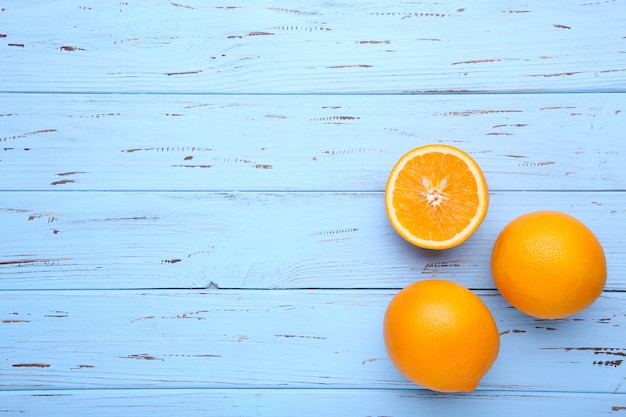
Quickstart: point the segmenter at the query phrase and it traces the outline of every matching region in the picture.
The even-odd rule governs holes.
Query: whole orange
[[[475,389],[484,375],[491,367],[498,356],[500,343],[499,334],[496,324],[490,312],[483,302],[473,292],[458,284],[443,280],[425,280],[409,285],[396,294],[389,304],[385,314],[383,328],[385,345],[391,361],[402,374],[415,383],[429,389],[444,392],[468,392]]]
[[[591,305],[601,294],[605,286],[607,275],[606,259],[600,242],[589,228],[579,220],[567,214],[553,211],[540,211],[523,215],[510,222],[501,232],[496,241],[492,251],[491,266],[492,275],[496,286],[504,298],[520,311],[532,316],[545,319],[556,319],[576,314]]]

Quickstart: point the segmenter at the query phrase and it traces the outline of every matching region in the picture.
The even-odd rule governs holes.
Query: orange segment
[[[457,148],[448,145],[432,144],[414,149],[401,157],[392,170],[387,183],[385,195],[387,213],[392,226],[403,238],[417,246],[430,249],[445,249],[458,245],[466,240],[478,227],[486,215],[488,204],[488,191],[485,179],[479,166],[469,155]]]

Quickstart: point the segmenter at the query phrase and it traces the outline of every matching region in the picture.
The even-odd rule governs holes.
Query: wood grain
[[[477,410],[484,417],[500,417],[503,410],[507,410],[507,417],[527,417],[530,401],[534,407],[549,415],[560,415],[565,409],[570,417],[584,417],[607,414],[619,416],[624,411],[626,402],[623,394],[508,392],[483,392],[472,395],[441,394],[412,389],[369,389],[365,390],[343,389],[339,390],[323,389],[284,389],[239,389],[91,390],[0,392],[0,412],[7,416],[39,416],[43,414],[61,414],[68,417],[78,416],[83,417],[100,416],[115,408],[116,416],[125,417],[153,416],[161,411],[181,415],[197,415],[223,417],[249,415],[268,415],[279,417],[332,415],[351,416],[378,415],[397,416],[435,415],[443,417],[453,417]]]
[[[0,415],[123,416],[335,415],[422,416],[626,415],[625,355],[626,231],[626,38],[624,1],[394,2],[274,2],[164,1],[29,0],[0,3]],[[495,316],[501,335],[501,354],[476,393],[437,394],[407,382],[387,359],[381,335],[382,316],[391,297],[410,282],[437,277],[461,283],[478,293]],[[502,227],[519,214],[538,209],[561,210],[577,216],[595,232],[606,250],[609,275],[602,297],[582,314],[563,320],[536,320],[510,307],[494,288],[489,271],[490,248]],[[404,152],[425,143],[450,143],[470,153],[483,168],[490,188],[490,210],[483,224],[466,244],[444,252],[422,251],[405,242],[388,226],[382,196],[390,168]]]
[[[626,129],[626,94],[363,96],[348,95],[334,96],[252,96],[5,94],[0,102],[0,190],[162,190],[383,191],[390,169],[400,156],[412,148],[429,143],[447,142],[470,153],[481,165],[491,190],[626,190],[626,172],[623,133]]]
[[[0,292],[2,338],[0,348],[5,358],[0,364],[1,387],[11,389],[193,388],[309,388],[410,389],[416,386],[402,377],[388,360],[381,335],[384,311],[395,291],[365,290],[357,291],[256,290],[242,291],[213,290],[209,291],[62,291]],[[495,291],[476,291],[494,315],[501,337],[501,352],[495,364],[483,379],[477,393],[557,390],[561,392],[614,393],[624,394],[625,315],[622,308],[626,293],[607,293],[580,315],[560,320],[540,320],[529,317],[512,308]]]
[[[142,1],[102,2],[87,0],[78,3],[42,0],[7,4],[0,15],[0,61],[0,83],[2,91],[149,92],[272,93],[385,93],[444,92],[624,91],[626,43],[622,17],[626,11],[622,1],[593,1],[573,4],[567,1],[512,1],[505,4],[441,2],[433,3],[327,3],[319,1],[282,5],[266,1],[231,5],[227,3],[192,0],[182,3],[165,1],[149,5]]]
[[[0,200],[8,204],[0,209],[0,243],[4,248],[0,258],[0,289],[229,288],[400,288],[417,279],[432,278],[449,279],[475,289],[494,289],[489,268],[491,249],[501,229],[516,216],[535,210],[550,209],[570,213],[585,222],[599,238],[604,247],[609,267],[608,290],[626,290],[624,231],[626,227],[626,206],[623,192],[497,192],[491,194],[489,211],[482,225],[466,244],[446,251],[422,250],[407,243],[391,227],[385,214],[383,193],[240,193],[178,193],[58,192],[0,193]]]

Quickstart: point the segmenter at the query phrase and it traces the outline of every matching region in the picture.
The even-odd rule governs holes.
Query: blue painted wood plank
[[[382,320],[386,306],[396,291],[251,290],[245,291],[212,290],[208,291],[62,291],[0,292],[0,351],[4,353],[0,366],[0,390],[21,390],[131,388],[229,388],[418,389],[396,370],[388,359],[382,339]],[[477,395],[520,391],[547,392],[625,393],[623,359],[626,352],[626,315],[623,310],[626,293],[606,293],[588,309],[572,318],[557,320],[536,320],[510,307],[496,291],[477,291],[494,316],[501,335],[501,354],[476,391]]]
[[[456,145],[473,155],[484,171],[491,190],[626,190],[626,141],[622,140],[626,127],[626,94],[367,96],[216,96],[163,95],[38,95],[4,94],[0,96],[0,190],[310,190],[383,191],[390,169],[400,156],[416,146],[440,142]]]
[[[546,415],[561,415],[566,412],[569,417],[589,417],[611,415],[620,416],[626,409],[626,397],[622,394],[507,392],[482,392],[478,394],[439,394],[410,389],[392,390],[365,389],[361,390],[347,389],[338,390],[322,389],[196,389],[174,390],[96,390],[0,392],[0,412],[7,416],[28,416],[55,415],[89,417],[107,414],[114,408],[116,416],[136,417],[161,415],[210,416],[221,417],[251,415],[266,415],[275,417],[338,416],[428,416],[451,417],[476,415],[483,417],[500,417],[504,413],[511,417],[526,417],[531,413]]]
[[[82,1],[79,5],[73,1],[36,1],[7,3],[0,14],[0,90],[5,91],[186,92],[255,93],[355,92],[542,91],[624,91],[626,72],[623,18],[626,8],[623,2],[510,1],[505,4],[442,2],[426,4],[377,1],[366,3],[291,2],[288,6],[265,1],[241,4],[199,1],[146,3],[141,1],[116,2]]]
[[[609,274],[607,290],[626,290],[626,249],[623,232],[626,228],[626,192],[492,192],[489,211],[481,227],[465,244],[446,251],[422,250],[404,241],[390,226],[384,208],[383,193],[129,193],[107,192],[0,192],[0,289],[208,288],[401,288],[416,279],[441,278],[455,281],[472,288],[494,289],[489,267],[492,246],[503,227],[516,216],[535,210],[550,209],[570,213],[588,225],[599,238],[605,249]]]

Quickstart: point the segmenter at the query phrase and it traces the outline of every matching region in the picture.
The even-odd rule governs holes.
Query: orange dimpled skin
[[[401,373],[416,384],[432,390],[444,392],[469,392],[475,389],[484,375],[491,367],[498,356],[500,343],[498,330],[492,315],[482,301],[471,291],[457,284],[443,280],[425,280],[410,285],[399,292],[390,302],[385,314],[383,330],[385,343],[390,359]]]
[[[491,263],[492,275],[496,286],[504,298],[521,311],[529,315],[544,319],[553,319],[562,318],[576,314],[590,306],[601,294],[605,286],[607,275],[606,259],[600,242],[589,228],[577,219],[567,214],[551,211],[541,211],[523,215],[513,220],[502,230],[493,247]]]

